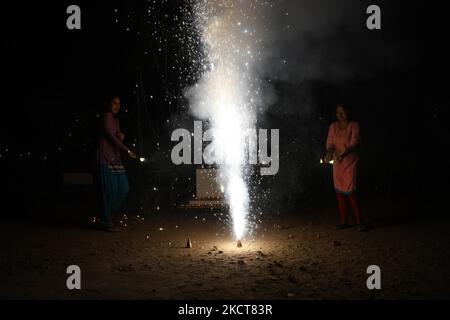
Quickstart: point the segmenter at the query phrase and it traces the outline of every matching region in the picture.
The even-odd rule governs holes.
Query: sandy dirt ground
[[[121,233],[110,233],[82,227],[29,223],[1,223],[0,228],[1,239],[0,246],[0,298],[7,299],[306,299],[413,299],[450,298],[449,256],[450,248],[449,220],[440,218],[429,219],[422,221],[414,220],[407,223],[388,223],[376,225],[368,233],[360,233],[354,228],[339,231],[335,229],[334,208],[314,209],[306,214],[267,218],[254,234],[243,242],[243,248],[238,248],[228,229],[210,213],[198,213],[187,211],[149,216],[142,224],[131,224]],[[73,264],[79,265],[82,273],[82,290],[67,290],[66,285],[66,267]],[[368,265],[380,265],[382,290],[368,290],[366,286]],[[185,248],[187,237],[191,239],[193,248]]]

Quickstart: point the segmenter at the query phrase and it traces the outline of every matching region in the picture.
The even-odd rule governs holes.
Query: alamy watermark
[[[66,283],[67,289],[72,290],[77,289],[75,290],[80,290],[81,288],[81,268],[77,265],[71,265],[67,267],[66,272],[69,275],[66,281]]]
[[[68,16],[66,21],[66,25],[69,30],[80,30],[81,28],[81,10],[79,6],[77,5],[71,5],[67,7],[66,12],[66,13],[70,15]]]
[[[370,267],[369,265],[366,271],[370,276],[368,278],[366,282],[366,285],[369,290],[381,290],[381,269],[379,266],[375,265],[371,265]]]
[[[371,5],[367,7],[366,13],[371,16],[369,16],[366,21],[366,25],[369,30],[381,30],[382,26],[381,25],[381,8],[377,5]]]
[[[212,143],[203,146],[205,142],[212,142],[213,137],[213,129],[209,129],[203,132],[203,125],[201,121],[195,121],[193,134],[188,129],[179,128],[174,130],[171,136],[171,141],[178,142],[173,148],[171,154],[171,160],[176,165],[186,164],[185,165],[195,164],[199,165],[206,164],[210,165],[215,164],[219,164],[212,155],[214,152]],[[235,143],[244,143],[245,163],[252,165],[261,165],[260,172],[262,176],[275,175],[279,172],[279,129],[258,129],[246,129],[243,141],[235,141]],[[269,152],[269,130],[270,132],[270,155]],[[194,139],[192,148],[192,139]]]

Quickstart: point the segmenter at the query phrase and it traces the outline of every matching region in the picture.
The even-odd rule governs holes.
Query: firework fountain
[[[224,188],[226,201],[229,205],[234,234],[239,243],[246,233],[248,225],[247,220],[250,208],[250,200],[246,160],[247,150],[246,140],[248,129],[255,127],[260,90],[260,82],[255,75],[255,66],[258,61],[260,41],[256,32],[256,18],[261,6],[257,0],[251,1],[217,0],[212,1],[198,0],[194,6],[196,26],[200,35],[201,45],[205,58],[201,79],[193,86],[186,90],[186,95],[190,102],[191,110],[195,116],[208,121],[212,135],[212,139],[210,147],[212,151],[209,155],[219,168],[219,177]]]

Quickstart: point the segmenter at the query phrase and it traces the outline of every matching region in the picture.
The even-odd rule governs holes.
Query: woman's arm
[[[335,127],[335,123],[333,123],[329,128],[326,143],[326,150],[329,151],[334,151],[335,147],[334,143]]]
[[[335,124],[333,123],[329,128],[326,143],[326,149],[327,153],[324,160],[326,164],[327,163],[330,162],[332,159],[335,149],[334,141],[335,129]]]
[[[103,126],[105,133],[106,137],[120,149],[125,152],[129,152],[129,148],[124,145],[121,140],[117,137],[116,132],[114,132],[115,125],[114,121],[115,121],[114,117],[112,113],[106,113],[103,118]]]

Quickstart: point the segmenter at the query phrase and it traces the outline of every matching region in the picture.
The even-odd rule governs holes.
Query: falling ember
[[[255,128],[258,96],[260,89],[260,82],[254,75],[253,70],[258,59],[258,39],[252,24],[257,13],[258,1],[237,2],[232,0],[198,0],[194,6],[197,28],[200,35],[203,52],[205,56],[203,72],[197,84],[187,89],[184,93],[189,100],[192,113],[199,118],[207,120],[210,126],[211,136],[210,152],[205,152],[204,157],[207,162],[214,162],[218,165],[221,188],[229,205],[234,234],[236,239],[244,239],[248,226],[247,220],[250,204],[250,199],[246,173],[246,136],[249,128]]]

